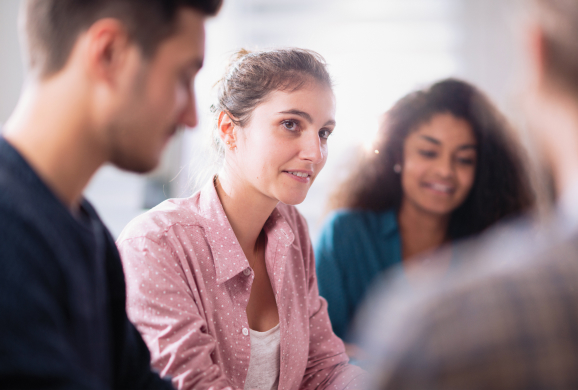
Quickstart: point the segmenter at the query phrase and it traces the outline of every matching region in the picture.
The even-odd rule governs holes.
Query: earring
[[[401,173],[402,169],[401,165],[398,163],[396,163],[393,167],[393,171],[398,174]]]

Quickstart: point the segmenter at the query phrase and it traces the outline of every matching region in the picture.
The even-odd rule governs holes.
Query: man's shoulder
[[[0,222],[0,229],[12,229],[15,223],[21,222],[35,225],[34,221],[41,218],[44,210],[48,210],[53,208],[54,197],[48,189],[32,169],[18,153],[15,149],[10,146],[7,141],[0,137]]]

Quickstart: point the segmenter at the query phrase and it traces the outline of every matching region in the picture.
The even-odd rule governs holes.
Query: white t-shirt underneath
[[[255,389],[266,390],[277,390],[279,382],[280,362],[280,327],[278,323],[275,327],[265,332],[260,332],[250,329],[251,350],[250,363],[244,387],[245,390]]]

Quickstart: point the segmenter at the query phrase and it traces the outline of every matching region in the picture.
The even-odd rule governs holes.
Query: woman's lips
[[[437,193],[447,195],[452,195],[455,191],[455,187],[456,186],[439,183],[423,183],[422,186],[427,188]]]
[[[282,172],[288,175],[293,179],[299,182],[304,183],[310,183],[311,173],[303,171],[284,171]]]

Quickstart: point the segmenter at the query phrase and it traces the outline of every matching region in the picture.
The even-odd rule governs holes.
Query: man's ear
[[[125,27],[119,20],[111,18],[105,18],[99,20],[92,25],[82,37],[84,49],[82,53],[89,73],[93,77],[114,85],[121,80],[119,80],[123,75],[124,68],[128,65],[129,55],[134,48]]]
[[[545,86],[547,66],[547,57],[548,53],[544,31],[542,26],[537,23],[531,23],[527,28],[526,40],[527,50],[529,56],[528,60],[531,74],[532,81],[535,87],[541,87]]]
[[[235,124],[228,113],[224,111],[221,111],[218,118],[218,131],[220,139],[227,145],[234,145],[236,141],[236,134],[235,129],[236,125]]]

